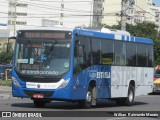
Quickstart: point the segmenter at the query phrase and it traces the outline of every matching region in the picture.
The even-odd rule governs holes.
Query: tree
[[[3,49],[0,53],[0,64],[7,64],[11,63],[13,54],[13,49],[14,48],[10,47],[9,51],[6,51],[6,49]],[[9,46],[13,46],[13,43],[10,43]],[[7,46],[7,42],[6,44],[3,45]]]

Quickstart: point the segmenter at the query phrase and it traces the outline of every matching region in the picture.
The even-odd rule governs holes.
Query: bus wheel
[[[46,103],[45,101],[35,100],[33,100],[35,107],[40,108],[44,107]]]
[[[88,108],[88,109],[91,108],[92,104],[92,102],[93,96],[92,98],[93,94],[92,89],[93,88],[89,87],[86,95],[86,99],[81,101],[78,101],[79,106],[81,107]]]
[[[130,106],[134,104],[135,90],[133,85],[129,85],[128,94],[128,96],[127,96],[125,104],[128,106]]]

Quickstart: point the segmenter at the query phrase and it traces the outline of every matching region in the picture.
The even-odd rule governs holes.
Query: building
[[[120,20],[121,8],[121,0],[105,0],[104,5],[104,17],[102,23],[104,23],[104,24],[112,26],[112,25],[116,25],[120,22],[121,18]]]
[[[5,5],[0,7],[0,14],[3,14],[3,22],[1,19],[0,22],[1,27],[3,26],[4,29],[8,29],[10,32],[10,36],[12,36],[16,35],[16,30],[23,28],[36,27],[51,27],[55,25],[62,25],[66,27],[70,27],[71,28],[79,26],[84,26],[88,27],[89,26],[96,27],[100,24],[101,24],[103,17],[103,6],[104,0],[61,0],[57,1],[33,0],[3,0],[3,2],[1,2]]]
[[[155,10],[152,9],[153,5],[153,1],[151,0],[127,0],[126,5],[126,12],[127,22],[130,24],[134,25],[138,23],[141,23],[145,21],[155,23],[156,20],[155,15],[156,15]],[[118,25],[121,20],[121,4],[122,0],[114,0],[110,1],[106,0],[104,6],[104,16],[103,23],[111,26],[114,25]]]
[[[4,0],[2,2],[1,0],[0,14],[0,29],[2,30],[3,29],[7,29],[8,17],[8,1]]]
[[[160,31],[160,7],[158,7],[154,5],[152,5],[150,9],[155,13],[155,23],[158,27],[158,31]]]

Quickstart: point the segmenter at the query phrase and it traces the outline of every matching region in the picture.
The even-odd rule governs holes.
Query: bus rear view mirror
[[[76,40],[75,43],[75,45],[80,45],[80,41],[78,40]]]
[[[17,38],[15,37],[9,37],[8,39],[6,51],[8,54],[10,47],[11,49],[10,40],[15,40]]]

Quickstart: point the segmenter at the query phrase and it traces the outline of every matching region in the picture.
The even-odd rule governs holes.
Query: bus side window
[[[126,44],[120,41],[115,41],[115,65],[125,65],[126,61],[125,63],[126,59]]]
[[[84,46],[80,45],[76,45],[75,50],[75,59],[74,57],[75,61],[75,64],[84,64]]]
[[[111,65],[112,65],[114,61],[113,60],[114,52],[113,54],[114,50],[114,45],[113,40],[102,40],[101,43],[102,57],[102,64]]]
[[[80,45],[75,45],[74,52],[74,75],[76,75],[83,70],[85,64],[84,61],[84,46]]]

